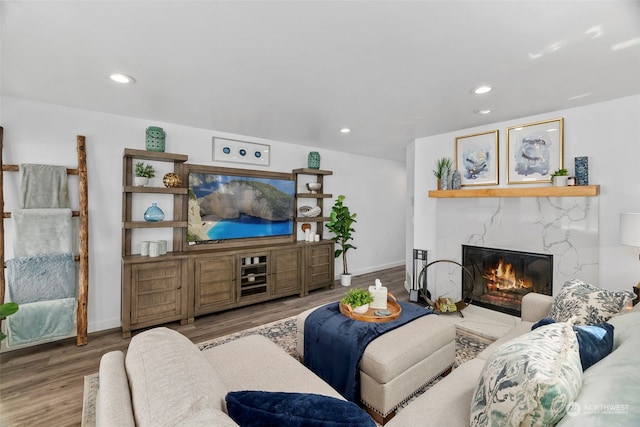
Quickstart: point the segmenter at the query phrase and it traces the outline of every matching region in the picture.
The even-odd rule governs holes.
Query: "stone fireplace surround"
[[[462,244],[553,255],[553,279],[552,294],[556,295],[566,281],[575,278],[591,283],[597,283],[599,251],[598,216],[598,197],[572,197],[454,198],[441,198],[437,200],[436,217],[436,251],[429,251],[428,260],[447,259],[462,262]],[[446,267],[440,267],[428,273],[429,289],[434,297],[445,296],[461,300],[461,269],[454,264],[446,263]],[[490,317],[498,317],[512,323],[508,316],[501,313],[485,313]],[[465,311],[482,314],[483,308],[470,306]]]

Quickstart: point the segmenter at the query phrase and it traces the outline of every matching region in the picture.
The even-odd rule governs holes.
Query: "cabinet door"
[[[271,287],[273,291],[273,295],[292,295],[300,292],[302,288],[300,269],[301,265],[300,258],[300,248],[288,249],[276,250],[271,253],[272,263]]]
[[[332,241],[327,243],[310,245],[306,247],[306,286],[305,293],[311,290],[321,288],[327,286],[333,287],[334,279],[334,246]]]
[[[131,323],[135,325],[140,323],[157,324],[180,319],[186,317],[187,287],[182,285],[185,281],[186,267],[186,260],[172,260],[174,261],[152,262],[132,265],[131,302]]]
[[[236,299],[235,266],[235,256],[231,255],[222,255],[214,257],[200,258],[195,258],[194,273],[195,313],[200,314],[204,312],[209,312],[217,308],[235,304]]]

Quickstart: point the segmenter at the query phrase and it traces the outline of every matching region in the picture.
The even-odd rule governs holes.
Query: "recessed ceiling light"
[[[114,73],[110,75],[110,77],[113,81],[124,84],[130,84],[135,83],[135,79],[134,79],[130,76],[124,74],[118,73]]]
[[[490,92],[492,89],[492,87],[487,85],[484,85],[474,88],[472,92],[475,94],[484,94]]]
[[[473,111],[477,114],[485,115],[490,113],[493,111],[490,109],[483,109],[479,110],[475,110]]]
[[[346,134],[346,133],[350,133],[352,129],[348,128],[345,127],[340,129],[340,132]]]

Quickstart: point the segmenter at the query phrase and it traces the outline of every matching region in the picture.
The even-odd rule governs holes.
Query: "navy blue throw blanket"
[[[433,311],[417,306],[402,302],[398,302],[402,308],[401,317],[389,322],[368,322],[358,321],[345,316],[339,311],[339,303],[335,302],[321,307],[312,312],[305,320],[304,341],[304,364],[350,401],[359,403],[360,397],[360,380],[358,367],[366,346],[373,340],[382,334],[386,333],[422,316],[433,313]]]

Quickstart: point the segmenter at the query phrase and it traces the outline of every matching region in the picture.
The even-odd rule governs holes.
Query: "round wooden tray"
[[[375,322],[379,323],[384,322],[388,322],[396,319],[401,315],[402,309],[400,305],[397,302],[396,298],[390,293],[388,293],[387,308],[391,313],[390,315],[382,317],[374,314],[378,309],[371,308],[364,314],[358,314],[352,311],[350,306],[339,302],[339,308],[341,313],[346,316],[353,319],[366,322]]]

